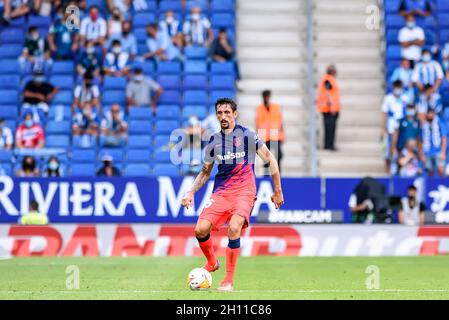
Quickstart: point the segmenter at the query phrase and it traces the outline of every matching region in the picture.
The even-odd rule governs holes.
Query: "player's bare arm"
[[[271,198],[272,201],[275,205],[276,209],[280,208],[284,204],[284,200],[282,190],[280,175],[279,167],[277,162],[274,156],[267,146],[263,145],[262,147],[258,149],[257,153],[264,163],[269,163],[269,167],[274,187],[274,193]]]
[[[213,168],[214,163],[204,163],[201,171],[196,178],[191,189],[188,191],[182,200],[182,206],[188,208],[191,206],[193,199],[194,194],[204,186],[209,179]]]

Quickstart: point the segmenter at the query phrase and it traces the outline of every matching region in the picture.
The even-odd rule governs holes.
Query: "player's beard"
[[[225,120],[223,120],[220,122],[221,128],[222,129],[228,129],[229,127],[229,122]]]

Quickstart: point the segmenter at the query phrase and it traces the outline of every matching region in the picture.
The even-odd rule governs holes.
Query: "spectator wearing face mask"
[[[336,79],[337,71],[335,65],[331,65],[327,67],[327,72],[321,80],[318,87],[317,105],[319,112],[323,114],[324,130],[324,149],[335,151],[335,141],[337,122],[341,108],[340,93],[339,86]]]
[[[52,64],[51,53],[49,43],[46,39],[40,36],[39,33],[38,28],[34,26],[29,27],[27,36],[21,56],[18,59],[22,70],[25,72],[29,72],[37,70],[46,70],[50,69]]]
[[[192,8],[190,17],[187,18],[183,25],[183,32],[186,39],[187,45],[202,46],[209,47],[213,40],[214,36],[210,21],[205,17],[201,15],[201,8],[197,7]]]
[[[104,47],[105,41],[107,34],[107,24],[104,18],[99,15],[99,10],[97,6],[91,6],[89,12],[89,16],[85,17],[81,22],[80,31],[80,37],[81,43],[85,43],[85,41],[92,41],[95,46]]]
[[[194,116],[189,117],[188,124],[184,129],[184,133],[182,149],[182,162],[184,165],[188,165],[188,169],[184,171],[184,174],[189,175],[196,174],[200,172],[200,166],[202,158],[202,151],[201,146],[203,129],[199,120],[197,116],[193,115]]]
[[[13,146],[13,135],[11,129],[6,126],[4,118],[0,117],[0,150],[11,150]]]
[[[126,19],[126,15],[128,15],[131,8],[132,2],[132,0],[108,0],[106,1],[108,9],[113,13],[114,13],[114,10],[118,10],[120,14],[124,16]]]
[[[426,208],[424,203],[418,201],[417,196],[417,188],[412,185],[407,188],[407,197],[401,198],[401,207],[398,213],[398,217],[399,223],[405,225],[414,226],[423,225],[425,220],[425,214]]]
[[[27,112],[24,116],[24,120],[22,124],[17,128],[16,135],[16,148],[21,149],[40,149],[44,147],[45,143],[44,131],[41,126],[33,121],[33,116],[31,112]]]
[[[51,26],[49,32],[48,39],[50,50],[52,55],[55,60],[73,60],[77,51],[78,51],[79,35],[77,29],[72,28],[68,29],[66,22],[70,15],[70,12],[63,11],[64,13],[61,18],[56,20]]]
[[[59,160],[58,159],[57,157],[53,155],[48,159],[46,167],[42,174],[43,177],[62,177],[63,175]]]
[[[420,97],[417,105],[418,107],[418,113],[420,121],[425,121],[427,112],[429,109],[433,109],[436,114],[440,115],[443,109],[442,99],[438,91],[435,91],[432,85],[428,84],[424,86],[424,90]]]
[[[168,10],[165,14],[165,18],[159,22],[159,29],[162,34],[166,37],[173,40],[173,38],[181,32],[181,25],[179,21],[174,16],[174,14],[172,10]]]
[[[426,120],[422,124],[421,136],[422,152],[422,160],[429,175],[432,176],[437,172],[439,176],[443,176],[446,162],[447,140],[447,129],[445,124],[440,117],[436,115],[434,109],[428,109],[426,116]]]
[[[125,145],[127,139],[128,125],[124,119],[124,115],[120,108],[119,104],[113,104],[110,109],[105,115],[101,123],[101,128],[100,145],[104,146],[113,147],[119,147]]]
[[[401,151],[405,146],[406,142],[410,139],[414,139],[415,140],[419,139],[420,133],[420,124],[418,120],[417,115],[416,109],[414,104],[408,104],[405,113],[405,117],[400,120],[398,128],[394,133],[392,143],[393,147],[398,149],[393,151],[393,154],[397,154],[401,152]]]
[[[112,47],[112,42],[115,40],[119,40],[121,45],[122,52],[124,52],[128,54],[130,59],[134,59],[137,54],[137,41],[135,37],[132,33],[132,27],[131,22],[125,20],[122,24],[122,32],[111,36],[108,42],[108,48]]]
[[[113,160],[112,156],[106,155],[105,154],[102,158],[103,166],[96,172],[96,176],[99,177],[117,177],[121,176],[121,173],[119,169],[113,165]]]
[[[410,137],[405,144],[405,147],[401,150],[398,161],[399,169],[399,176],[407,178],[411,178],[419,176],[422,174],[422,164],[420,160],[419,151],[419,147],[416,139]]]
[[[170,38],[166,37],[162,32],[157,29],[157,24],[150,24],[147,28],[148,37],[147,40],[147,44],[148,52],[143,55],[143,59],[150,59],[156,61],[156,62],[168,60],[170,61],[175,59],[182,60],[181,53],[178,47],[174,45]]]
[[[127,99],[127,108],[133,107],[146,106],[151,105],[153,112],[156,112],[157,105],[159,98],[163,91],[162,87],[158,83],[152,79],[144,76],[142,69],[136,68],[132,79],[127,85],[126,91]]]
[[[107,22],[107,33],[109,38],[110,38],[116,35],[120,35],[122,32],[122,24],[124,20],[123,19],[122,14],[119,9],[115,7],[115,8],[112,9],[112,13],[110,17]]]
[[[114,40],[112,43],[111,52],[108,53],[105,58],[104,69],[105,74],[111,76],[123,77],[128,75],[130,68],[130,57],[128,53],[122,51],[121,44],[119,40]]]
[[[74,98],[72,106],[72,113],[78,108],[82,109],[85,103],[91,104],[94,108],[95,107],[99,115],[101,112],[100,101],[99,99],[100,95],[100,91],[97,85],[94,84],[94,80],[91,74],[85,74],[84,76],[83,83],[75,87],[74,94]]]
[[[227,35],[226,29],[220,29],[217,38],[213,40],[212,44],[210,48],[210,54],[213,60],[219,62],[223,62],[232,61],[234,64],[234,69],[237,80],[240,80],[240,74],[238,62],[235,56],[235,51]]]
[[[77,138],[81,147],[88,147],[94,145],[98,134],[99,119],[97,115],[90,104],[86,103],[81,111],[79,108],[73,118],[72,131],[72,135],[75,137],[79,137],[80,139]]]
[[[395,163],[398,155],[397,150],[393,143],[393,136],[396,130],[398,130],[399,124],[399,120],[404,117],[405,109],[408,102],[406,97],[403,92],[402,82],[398,80],[393,83],[393,92],[385,96],[382,106],[383,118],[383,137],[385,152],[385,169],[386,173],[390,173],[390,169],[392,169],[391,164]]]
[[[22,160],[21,167],[16,173],[17,178],[18,177],[38,177],[39,175],[39,171],[37,167],[36,160],[31,156],[25,156]]]
[[[102,57],[100,52],[96,50],[93,41],[86,41],[85,48],[82,52],[77,62],[77,66],[76,67],[79,80],[81,80],[85,74],[91,73],[95,79],[99,79],[101,70],[102,62]]]
[[[407,60],[411,61],[412,66],[421,59],[422,49],[425,43],[425,35],[424,30],[420,27],[416,25],[416,20],[414,16],[410,14],[406,16],[406,26],[401,29],[398,36],[398,40],[402,47],[402,57]]]
[[[22,108],[26,109],[30,109],[34,112],[36,108],[43,110],[46,114],[49,108],[49,104],[57,93],[59,89],[46,81],[43,71],[36,71],[34,74],[34,78],[25,85],[23,96],[23,103]],[[38,118],[35,120],[39,120]]]
[[[32,1],[28,0],[3,0],[1,4],[3,5],[3,13],[0,22],[5,25],[10,25],[11,19],[15,19],[20,17],[25,16],[32,12],[36,13],[40,10],[42,0],[36,0]]]
[[[398,80],[402,81],[404,92],[407,95],[408,101],[413,101],[415,100],[415,96],[413,84],[412,79],[413,69],[411,68],[411,64],[409,60],[405,59],[403,59],[399,67],[395,69],[390,79],[390,82],[393,83]]]
[[[399,10],[399,14],[405,17],[409,15],[412,15],[418,17],[426,17],[430,15],[432,11],[432,6],[429,0],[402,0]]]
[[[444,77],[444,74],[441,65],[437,61],[432,59],[432,53],[427,49],[423,51],[421,62],[416,65],[413,72],[412,80],[417,87],[421,93],[425,91],[426,85],[432,86],[434,92],[438,92],[439,88]]]

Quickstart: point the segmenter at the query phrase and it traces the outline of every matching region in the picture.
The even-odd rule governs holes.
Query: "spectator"
[[[143,59],[151,59],[157,62],[167,60],[176,60],[174,59],[182,60],[180,49],[172,43],[172,41],[161,32],[157,28],[157,24],[150,24],[147,28],[148,37],[147,42],[147,47],[149,51],[143,55]]]
[[[131,22],[125,20],[122,24],[122,31],[120,34],[116,34],[114,35],[109,39],[108,48],[111,47],[113,39],[114,40],[119,40],[121,44],[122,50],[122,51],[127,53],[130,57],[130,59],[134,59],[136,57],[137,53],[137,41],[135,37],[132,33],[132,27]]]
[[[102,62],[102,57],[100,53],[96,50],[93,41],[86,41],[85,48],[79,58],[77,64],[77,70],[78,76],[82,78],[85,74],[89,73],[93,75],[94,78],[99,79],[100,77]]]
[[[220,123],[218,122],[216,114],[211,112],[201,123],[201,126],[203,130],[203,140],[205,141],[209,141],[211,136],[215,133],[219,132],[221,129]]]
[[[410,139],[415,139],[415,140],[419,139],[420,133],[420,125],[416,115],[416,109],[414,104],[408,104],[406,108],[405,115],[406,116],[399,121],[398,129],[394,131],[393,142],[392,146],[397,149],[393,151],[393,155],[399,154],[405,146],[406,142]]]
[[[45,139],[44,132],[41,126],[33,121],[33,116],[31,112],[26,112],[24,116],[24,120],[22,124],[17,128],[16,135],[16,148],[21,149],[40,149],[44,147],[45,143]]]
[[[124,119],[124,115],[120,108],[119,104],[113,104],[110,109],[105,115],[101,123],[101,128],[100,145],[104,146],[113,147],[119,147],[125,145],[127,139],[128,125]]]
[[[32,200],[29,205],[29,213],[23,216],[19,219],[19,223],[23,225],[47,225],[49,222],[47,215],[39,212],[39,205],[37,201],[33,200]]]
[[[442,81],[444,77],[444,74],[441,65],[436,61],[432,59],[432,55],[430,51],[426,49],[427,50],[423,50],[422,61],[415,66],[412,77],[412,80],[420,91],[422,93],[424,90],[426,85],[432,85],[434,92],[438,91]]]
[[[62,8],[64,10],[71,5],[75,5],[82,11],[84,11],[86,8],[86,0],[76,0],[78,1],[70,0],[53,0],[54,4],[54,7],[58,10],[60,10]]]
[[[447,41],[444,46],[442,50],[442,63],[444,71],[446,74],[446,76],[449,80],[449,41]]]
[[[159,29],[162,34],[167,38],[172,39],[181,32],[181,25],[179,21],[174,16],[174,14],[172,10],[168,10],[165,14],[165,18],[159,22]]]
[[[411,226],[423,225],[425,220],[425,213],[426,209],[425,204],[417,200],[417,188],[413,185],[408,188],[407,193],[407,197],[401,198],[401,207],[398,214],[399,223]]]
[[[93,109],[91,104],[85,103],[82,110],[78,109],[76,113],[73,118],[72,131],[73,136],[80,137],[79,144],[83,147],[88,147],[94,145],[98,134],[99,119],[98,116]]]
[[[399,168],[399,175],[402,177],[406,177],[410,178],[412,177],[416,177],[422,174],[422,165],[419,156],[419,152],[418,148],[417,139],[411,138],[406,141],[405,148],[401,151],[398,162]]]
[[[401,29],[398,36],[398,40],[402,47],[402,57],[407,60],[411,61],[412,66],[421,59],[422,49],[425,43],[425,35],[424,30],[420,27],[416,25],[416,21],[414,15],[410,14],[406,16],[406,26]]]
[[[114,40],[112,43],[111,52],[108,53],[105,58],[104,71],[106,75],[119,77],[128,75],[130,67],[130,57],[128,53],[122,51],[121,44],[119,40]]]
[[[413,84],[412,79],[413,70],[411,67],[410,61],[406,59],[403,59],[399,67],[395,69],[390,79],[391,83],[395,82],[397,80],[401,80],[403,85],[404,93],[407,95],[408,101],[413,101],[415,100],[415,96]]]
[[[48,113],[49,108],[48,104],[52,101],[59,89],[46,81],[45,77],[42,71],[36,71],[34,74],[34,78],[25,85],[23,96],[23,102],[22,108],[27,109],[31,108],[34,113],[36,108],[43,110],[44,113]],[[39,121],[38,116],[34,120]]]
[[[271,91],[265,89],[262,94],[263,103],[258,106],[256,112],[256,126],[257,132],[262,140],[264,141],[270,150],[275,156],[280,169],[281,168],[282,152],[282,143],[284,142],[285,136],[283,124],[283,119],[280,106],[281,105],[271,102]],[[264,164],[265,169],[268,170],[270,164]]]
[[[29,72],[37,70],[47,70],[51,67],[52,63],[51,54],[49,43],[46,39],[40,36],[39,33],[38,28],[34,26],[29,27],[27,36],[24,44],[24,48],[18,60],[20,64],[21,68],[25,72]]]
[[[152,79],[144,76],[142,69],[136,68],[132,79],[127,85],[126,91],[127,97],[127,108],[131,107],[142,106],[146,106],[151,105],[153,112],[156,112],[157,105],[160,96],[163,90],[159,84]]]
[[[77,30],[74,28],[68,28],[66,22],[70,15],[70,12],[63,11],[64,13],[63,17],[52,24],[49,31],[48,39],[50,50],[54,59],[57,60],[73,60],[78,49],[79,37]]]
[[[38,177],[39,175],[39,171],[37,167],[36,160],[31,156],[25,156],[22,160],[21,167],[16,173],[17,178],[18,177]]]
[[[41,1],[38,11],[39,9],[38,15],[43,16],[50,17],[52,13],[53,9],[53,0],[41,0]]]
[[[385,147],[385,171],[390,174],[390,169],[396,171],[392,164],[396,163],[397,151],[392,141],[394,133],[398,130],[399,124],[399,120],[404,117],[404,111],[408,102],[406,97],[403,92],[402,82],[398,80],[393,83],[393,92],[385,96],[382,106],[382,111],[384,115],[383,132],[383,139]]]
[[[334,65],[327,66],[327,73],[320,81],[318,89],[317,105],[319,112],[323,113],[324,127],[324,149],[335,151],[335,139],[337,123],[341,107],[339,86],[336,80],[337,71]]]
[[[94,80],[91,74],[88,73],[84,75],[83,84],[76,86],[74,93],[74,100],[72,106],[72,114],[78,108],[82,109],[85,103],[91,104],[96,109],[98,114],[102,113],[101,112],[100,101],[100,91],[97,85],[94,84]]]
[[[422,149],[422,160],[429,175],[432,176],[437,172],[441,176],[443,176],[445,167],[447,146],[447,130],[445,125],[441,118],[436,115],[433,109],[427,109],[426,121],[422,125],[421,137]]]
[[[418,114],[421,121],[425,121],[427,112],[427,110],[432,109],[434,110],[436,114],[440,115],[443,109],[442,100],[440,95],[438,91],[434,91],[433,85],[428,84],[424,86],[423,94],[420,97],[418,104]]]
[[[399,10],[399,14],[405,17],[409,15],[412,15],[418,17],[426,17],[430,15],[432,11],[432,7],[430,2],[427,0],[402,0]]]
[[[234,70],[236,75],[236,79],[240,81],[240,74],[238,62],[235,56],[235,52],[228,37],[225,29],[220,29],[219,33],[217,38],[213,40],[210,50],[211,56],[214,61],[221,62],[233,61],[234,65]]]
[[[209,47],[213,40],[214,36],[210,21],[205,17],[201,15],[201,10],[198,6],[191,9],[191,15],[187,18],[183,25],[183,32],[186,38],[187,45],[204,46]]]
[[[117,167],[113,166],[113,160],[112,156],[106,155],[105,154],[102,158],[103,166],[96,172],[96,176],[99,177],[106,177],[121,176],[121,173]]]
[[[0,117],[0,150],[11,150],[13,146],[13,135],[11,129],[6,126],[4,118]]]
[[[107,0],[107,4],[109,11],[113,13],[114,15],[115,10],[118,10],[120,14],[126,17],[126,16],[129,12],[133,1],[131,0]]]
[[[184,133],[182,151],[182,163],[188,166],[188,169],[183,171],[185,174],[190,175],[198,174],[200,171],[200,166],[202,158],[202,130],[201,123],[196,115],[192,115],[188,121],[188,125],[184,129]]]
[[[93,41],[95,46],[104,47],[105,41],[107,34],[107,24],[105,20],[99,14],[99,10],[97,6],[91,6],[89,12],[89,16],[85,17],[81,22],[80,33],[80,37],[81,43],[85,43],[85,41]]]
[[[122,33],[122,28],[123,18],[122,14],[119,9],[115,7],[115,8],[112,9],[112,13],[110,17],[107,22],[107,33],[109,38]]]
[[[59,160],[56,156],[53,155],[48,159],[46,169],[42,174],[43,177],[61,177],[63,176],[61,166]]]
[[[11,0],[3,0],[3,10],[2,23],[8,25],[12,19],[13,19],[28,15],[31,12],[37,12],[39,9],[41,0],[36,0],[32,2],[28,0],[21,0],[17,1]]]

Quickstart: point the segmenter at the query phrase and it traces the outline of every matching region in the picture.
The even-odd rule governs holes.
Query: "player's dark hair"
[[[408,188],[409,192],[410,190],[417,191],[417,189],[414,185],[410,185]]]
[[[215,109],[216,111],[218,107],[222,105],[229,104],[231,107],[233,112],[237,110],[237,105],[235,101],[233,99],[229,98],[220,98],[216,101],[215,105]]]
[[[32,200],[30,203],[29,208],[30,206],[30,210],[37,211],[39,210],[39,205],[37,201],[36,200]]]

